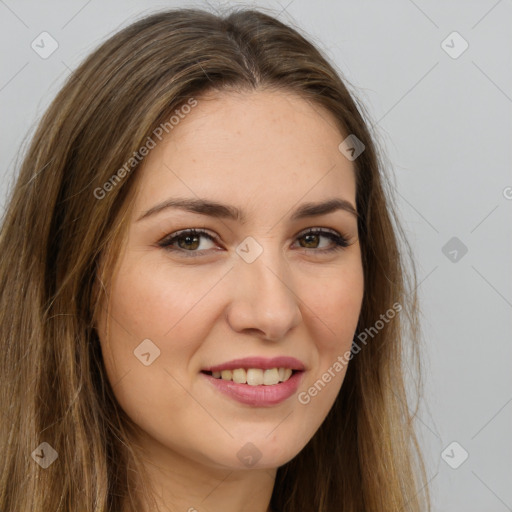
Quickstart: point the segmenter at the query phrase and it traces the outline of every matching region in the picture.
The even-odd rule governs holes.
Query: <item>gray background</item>
[[[356,89],[356,94],[366,106],[392,168],[400,215],[415,253],[423,315],[425,393],[418,419],[418,429],[426,458],[435,511],[500,512],[512,509],[512,376],[511,372],[512,244],[512,4],[510,0],[435,2],[404,0],[351,2],[283,0],[244,3],[270,8],[282,21],[299,25],[336,65]],[[32,134],[37,121],[71,70],[105,38],[145,14],[175,6],[209,7],[206,2],[108,1],[26,1],[0,0],[2,67],[0,73],[2,209],[15,174],[21,146]],[[51,56],[43,60],[30,46],[42,31],[50,33],[60,46]],[[459,56],[463,41],[450,34],[456,30],[470,46]],[[237,3],[210,1],[211,9]],[[462,464],[465,451],[470,455]]]

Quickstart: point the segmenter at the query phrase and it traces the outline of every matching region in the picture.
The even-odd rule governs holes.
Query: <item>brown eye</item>
[[[215,238],[204,230],[188,229],[173,234],[165,238],[157,244],[168,251],[188,252],[187,256],[197,256],[194,253],[202,254],[203,250],[199,251],[197,250],[201,244],[201,239],[205,238],[211,241],[215,241]]]
[[[297,238],[300,240],[304,240],[306,245],[301,245],[302,248],[316,250],[315,252],[323,253],[338,250],[349,245],[347,237],[336,232],[312,228]],[[329,248],[325,248],[319,249],[320,239],[322,238],[326,238],[330,239],[334,246]]]
[[[200,244],[199,242],[200,236],[196,235],[181,235],[183,236],[177,238],[178,242],[178,246],[183,249],[191,249],[193,250],[198,248]],[[183,244],[179,243],[183,241]]]

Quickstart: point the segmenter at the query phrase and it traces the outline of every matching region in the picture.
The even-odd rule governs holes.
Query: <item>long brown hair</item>
[[[413,427],[415,412],[408,407],[404,383],[405,351],[413,357],[419,378],[419,334],[414,262],[403,260],[410,252],[393,207],[393,196],[364,108],[352,97],[334,66],[297,30],[258,10],[236,9],[222,17],[197,9],[181,9],[158,13],[139,20],[108,39],[74,71],[41,120],[22,165],[4,215],[0,239],[0,364],[2,383],[0,387],[1,434],[0,511],[119,511],[128,499],[134,511],[139,506],[130,484],[134,470],[140,466],[128,438],[133,425],[116,400],[104,369],[95,326],[100,300],[124,236],[131,195],[136,188],[138,162],[126,165],[159,126],[190,99],[212,90],[240,90],[268,88],[293,92],[332,113],[339,124],[340,142],[351,133],[364,144],[365,151],[355,160],[358,225],[366,287],[357,332],[362,334],[395,305],[400,305],[401,313],[385,324],[351,360],[340,392],[326,420],[300,454],[278,469],[271,504],[279,512],[362,512],[420,511],[429,509],[425,472]],[[45,469],[34,462],[44,441],[56,451],[58,460]],[[400,250],[400,236],[407,250]]]

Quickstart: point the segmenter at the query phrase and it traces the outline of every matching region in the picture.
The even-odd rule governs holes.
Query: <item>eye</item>
[[[213,241],[217,239],[204,230],[200,229],[186,229],[172,234],[160,241],[158,245],[166,250],[180,252],[178,251],[192,253],[185,256],[196,256],[199,254],[194,254],[201,245],[200,241],[201,237]],[[178,243],[178,247],[174,246]]]
[[[306,240],[307,247],[302,246],[308,251],[312,250],[317,253],[327,253],[340,250],[349,246],[348,237],[333,230],[329,230],[317,228],[311,228],[300,234],[297,240]],[[335,245],[330,247],[319,249],[317,247],[321,238],[327,238]],[[314,247],[310,247],[312,243]]]
[[[216,237],[201,229],[186,229],[171,234],[158,242],[158,246],[172,252],[181,252],[186,257],[193,257],[200,256],[210,248],[202,247],[201,238],[211,241],[218,241]],[[348,237],[333,230],[328,230],[324,228],[311,228],[306,231],[298,235],[297,240],[305,240],[305,245],[300,246],[308,253],[328,253],[340,250],[349,246]],[[331,247],[323,248],[319,248],[321,238],[325,238],[331,241]]]

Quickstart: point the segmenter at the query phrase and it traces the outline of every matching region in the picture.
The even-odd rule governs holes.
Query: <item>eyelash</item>
[[[203,236],[213,241],[217,241],[216,237],[201,229],[186,229],[170,235],[158,242],[159,247],[163,248],[171,252],[181,252],[186,254],[186,257],[197,257],[201,255],[203,251],[189,251],[184,249],[171,247],[175,242],[188,236]],[[341,250],[349,246],[348,240],[346,236],[333,231],[317,228],[310,228],[306,231],[301,233],[297,238],[299,239],[309,235],[319,235],[330,239],[335,244],[332,248],[325,249],[303,248],[307,253],[311,251],[322,254],[326,254]]]

